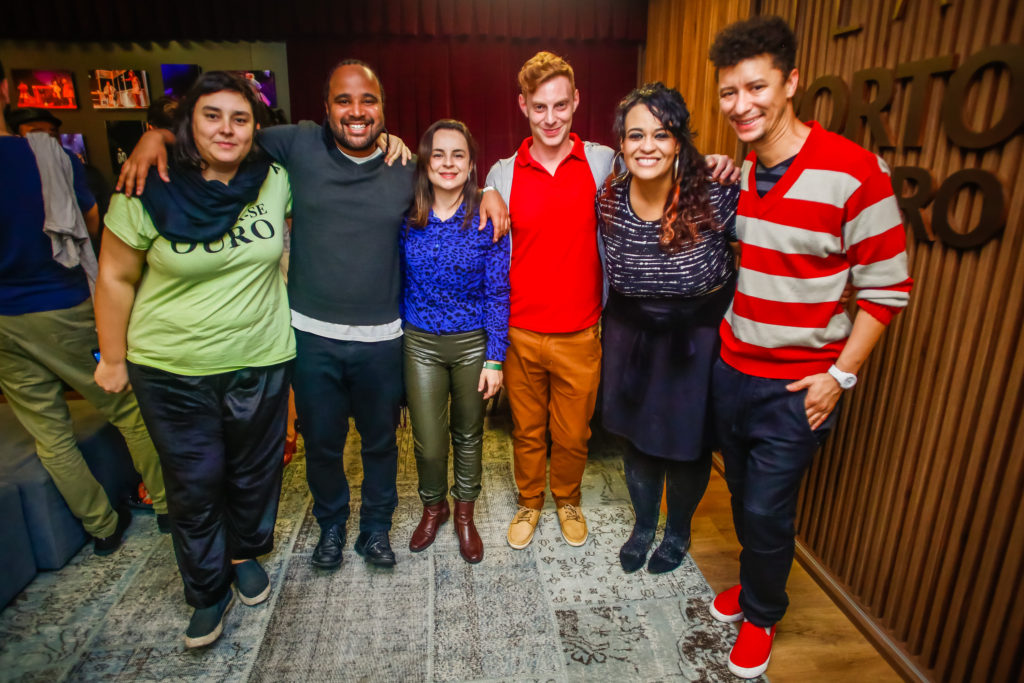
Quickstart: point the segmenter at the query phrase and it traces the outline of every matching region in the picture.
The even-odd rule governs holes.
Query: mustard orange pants
[[[550,428],[551,443],[550,488],[557,505],[569,504],[578,505],[580,501],[580,486],[588,454],[587,444],[591,433],[589,423],[594,411],[600,376],[601,348],[598,329],[596,325],[581,331],[570,333],[540,333],[513,327],[509,329],[510,345],[504,365],[504,383],[507,388],[513,423],[514,471],[521,505],[537,509],[543,506],[547,468],[547,435]]]

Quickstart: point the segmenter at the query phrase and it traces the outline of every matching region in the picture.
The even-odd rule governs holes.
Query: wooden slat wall
[[[706,0],[699,2],[676,0],[650,0],[648,14],[648,33],[642,77],[644,82],[660,80],[670,87],[677,88],[683,95],[691,114],[691,128],[696,131],[695,142],[700,152],[738,155],[739,149],[736,137],[729,126],[725,125],[719,112],[715,76],[707,57],[709,46],[715,34],[730,23],[749,16],[750,0]]]
[[[918,242],[908,229],[908,249],[915,286],[908,309],[894,321],[861,374],[863,380],[847,399],[836,431],[807,476],[797,519],[802,542],[930,679],[945,681],[1024,681],[1024,500],[1024,354],[1019,352],[1024,317],[1024,193],[1014,190],[1024,179],[1024,135],[1019,131],[1001,146],[975,152],[956,147],[945,135],[938,115],[946,80],[935,78],[922,148],[881,151],[889,165],[928,168],[937,184],[961,168],[983,168],[1001,179],[1009,210],[1004,234],[978,249],[962,252],[937,242]],[[732,135],[718,115],[712,70],[705,59],[710,37],[726,24],[753,11],[784,16],[797,31],[800,80],[806,86],[820,75],[837,74],[849,85],[854,71],[954,53],[963,61],[987,45],[1024,43],[1024,11],[1017,0],[954,0],[945,7],[938,0],[904,0],[904,17],[892,20],[898,0],[868,0],[838,3],[828,0],[764,0],[760,2],[651,0],[644,79],[662,79],[683,90],[702,136],[697,141],[704,152],[737,150]],[[984,129],[1009,106],[1009,77],[989,69],[972,89],[964,106],[965,120],[976,130]],[[953,226],[975,225],[980,214],[980,199],[963,191],[949,210]],[[888,125],[897,141],[906,115],[907,83],[897,82]],[[834,38],[831,30],[840,23],[862,23],[859,33]],[[818,101],[814,118],[828,119],[831,108],[827,96]],[[878,152],[866,130],[857,141]]]

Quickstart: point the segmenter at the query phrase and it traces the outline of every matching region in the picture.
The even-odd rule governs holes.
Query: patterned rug
[[[318,537],[301,454],[286,469],[276,532],[277,548],[263,559],[274,589],[269,601],[252,608],[236,603],[226,620],[224,635],[207,650],[185,650],[181,636],[191,612],[183,600],[169,537],[158,533],[152,515],[137,512],[123,548],[109,557],[95,557],[88,545],[61,571],[41,573],[0,615],[0,680],[49,681],[470,681],[503,680],[735,681],[724,664],[736,630],[712,620],[706,608],[713,594],[689,556],[678,570],[664,575],[623,574],[616,556],[633,523],[622,471],[620,442],[608,437],[595,437],[584,480],[583,508],[591,533],[585,546],[573,549],[562,540],[553,504],[548,500],[534,541],[526,550],[513,551],[503,539],[516,505],[507,417],[489,418],[485,441],[482,493],[476,507],[477,524],[486,548],[483,563],[471,566],[461,559],[450,521],[443,526],[435,544],[422,553],[411,553],[406,546],[422,509],[416,493],[416,474],[409,429],[399,429],[399,502],[391,537],[399,562],[393,570],[367,566],[350,548],[358,530],[353,514],[343,566],[333,573],[314,569],[308,561]],[[358,436],[353,429],[344,457],[356,511],[361,480]]]

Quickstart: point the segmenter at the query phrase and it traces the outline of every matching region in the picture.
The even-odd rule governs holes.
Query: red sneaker
[[[728,667],[731,672],[738,677],[746,679],[756,678],[766,671],[770,658],[776,627],[759,627],[748,621],[744,620],[735,643],[730,653]]]
[[[711,614],[717,621],[728,623],[739,621],[744,618],[743,612],[739,604],[738,599],[741,589],[741,585],[737,585],[716,596],[709,608]]]

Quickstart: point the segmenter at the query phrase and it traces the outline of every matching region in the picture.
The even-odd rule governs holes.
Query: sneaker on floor
[[[737,584],[731,588],[717,595],[713,601],[709,608],[711,614],[716,620],[726,623],[730,623],[742,620],[744,615],[738,601],[739,595],[741,591],[741,585]]]
[[[209,607],[195,609],[185,634],[185,644],[187,648],[195,648],[207,646],[219,638],[223,630],[224,619],[234,600],[234,592],[229,588],[225,596],[217,603]]]
[[[564,539],[569,545],[577,547],[584,545],[586,542],[589,534],[587,526],[581,510],[578,506],[570,504],[561,505],[557,510],[562,534]]]
[[[121,545],[123,538],[125,532],[132,520],[132,515],[128,507],[122,506],[115,510],[118,518],[115,529],[109,536],[103,537],[93,537],[94,554],[100,556],[105,556],[111,554]]]
[[[510,546],[515,549],[522,549],[528,546],[532,540],[540,518],[540,510],[520,505],[516,514],[511,522],[507,535],[507,541]]]
[[[746,679],[756,678],[766,671],[770,658],[776,627],[758,627],[745,619],[729,656],[728,667],[731,672],[738,677]]]
[[[239,598],[242,603],[249,606],[256,605],[264,601],[269,597],[271,590],[269,579],[265,571],[257,560],[249,559],[242,563],[233,565],[235,576],[234,584],[238,591]]]

